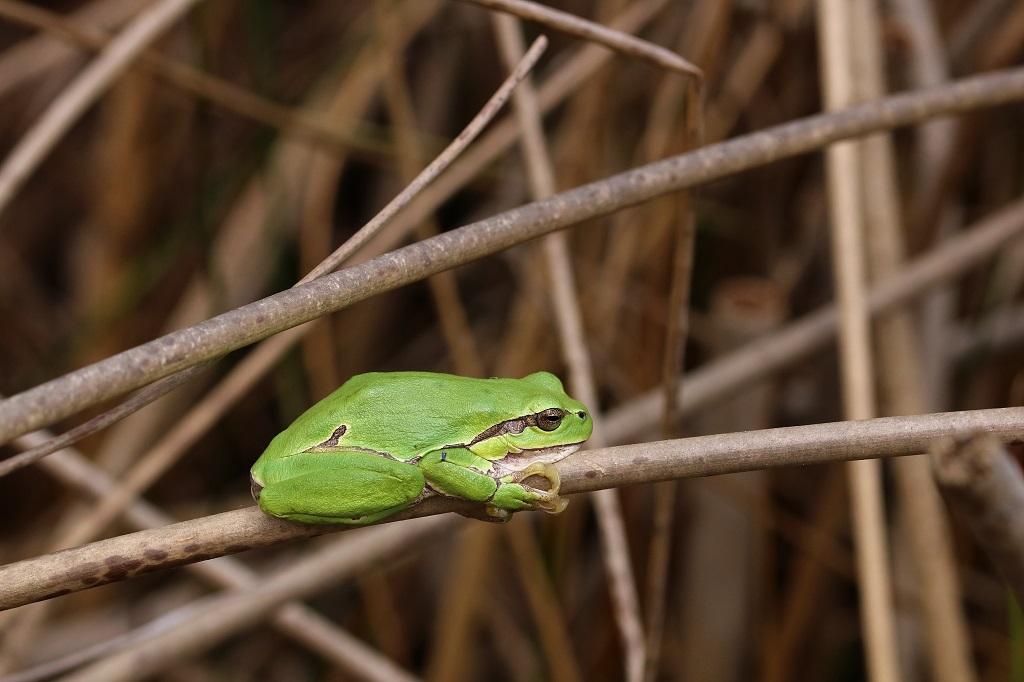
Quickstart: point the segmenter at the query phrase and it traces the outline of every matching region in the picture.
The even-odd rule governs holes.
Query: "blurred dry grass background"
[[[0,216],[0,387],[6,396],[162,334],[291,285],[378,211],[472,117],[506,75],[488,11],[467,4],[435,1],[279,2],[223,0],[199,5],[73,127]],[[662,660],[649,679],[862,679],[864,675],[856,576],[841,466],[786,469],[684,482],[674,501],[666,585],[651,578],[655,496],[650,486],[620,490],[622,515],[643,613],[655,602],[665,608]],[[318,612],[412,674],[435,680],[622,680],[624,657],[591,506],[580,495],[558,519],[518,518],[506,527],[466,524],[308,601]],[[145,495],[182,520],[250,504],[246,471],[274,434],[355,372],[416,369],[518,377],[541,368],[565,374],[541,246],[529,243],[431,280],[374,298],[329,317],[219,420]],[[687,366],[697,367],[834,299],[824,155],[810,155],[773,164],[700,189],[694,201],[697,229]],[[807,0],[631,3],[573,0],[557,7],[606,24],[629,10],[649,14],[633,32],[692,61],[705,71],[704,141],[712,142],[818,112],[822,107],[815,5]],[[660,383],[673,235],[681,218],[679,197],[666,197],[569,230],[568,243],[602,411],[627,403]],[[1018,243],[989,266],[928,298],[913,314],[926,412],[1024,404],[1024,251]],[[1020,198],[1024,176],[1024,106],[1017,104],[895,133],[895,183],[908,258]],[[544,121],[558,189],[567,189],[684,150],[685,80],[646,64],[616,55],[570,88]],[[883,4],[874,36],[883,48],[888,91],[899,91],[1024,62],[1024,4],[1011,0],[897,0]],[[92,56],[61,32],[118,31],[145,3],[135,0],[45,3],[44,30],[25,24],[20,2],[0,1],[0,149],[9,150]],[[0,671],[29,668],[128,632],[205,594],[209,589],[177,570],[65,597],[29,626],[18,615],[0,621]],[[842,419],[836,354],[817,353],[728,399],[698,407],[682,429],[689,435]],[[1024,641],[1002,586],[961,528],[952,526],[972,664],[980,680],[1024,679]],[[45,552],[91,503],[36,466],[0,479],[0,564]],[[354,674],[263,624],[165,673],[165,679],[349,679]],[[157,404],[79,445],[98,467],[117,477],[154,444],[245,354],[243,350]],[[481,167],[414,229],[417,238],[528,202],[532,190],[517,146]],[[921,593],[906,543],[906,513],[893,486],[889,522],[900,655],[905,679],[943,679],[929,646]],[[580,41],[548,30],[551,46],[535,74],[539,88],[585,46]],[[310,551],[320,540],[239,557],[261,572]],[[214,76],[212,98],[167,72],[183,67]],[[387,230],[357,258],[383,252],[411,237]],[[899,388],[880,391],[882,414],[900,409]]]

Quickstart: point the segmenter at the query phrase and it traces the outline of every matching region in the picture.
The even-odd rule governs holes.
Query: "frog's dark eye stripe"
[[[556,430],[559,426],[566,413],[564,410],[557,408],[551,408],[533,415],[536,426],[542,430],[548,432]]]
[[[529,426],[533,426],[547,432],[556,430],[564,417],[568,412],[559,408],[549,408],[540,412],[520,417],[496,424],[477,435],[467,446],[471,446],[479,442],[498,436],[506,434],[519,435]]]

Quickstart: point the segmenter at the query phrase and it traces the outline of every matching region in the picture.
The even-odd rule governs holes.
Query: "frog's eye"
[[[564,415],[564,411],[558,408],[550,408],[536,414],[536,425],[542,430],[548,432],[553,431],[559,427]]]

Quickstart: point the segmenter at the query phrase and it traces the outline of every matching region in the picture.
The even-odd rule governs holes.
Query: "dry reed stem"
[[[625,652],[625,678],[631,682],[641,682],[646,656],[638,593],[632,569],[625,525],[616,492],[609,490],[596,493],[595,507],[602,543],[602,554],[611,591],[615,617]],[[542,247],[550,281],[555,323],[563,356],[568,367],[570,391],[590,408],[595,424],[600,424],[598,396],[584,333],[581,313],[565,233],[555,232],[544,237]],[[521,140],[533,200],[541,200],[555,194],[555,178],[535,93],[527,80],[514,96],[514,105],[522,131]],[[513,16],[495,16],[494,23],[502,56],[507,65],[520,58],[523,46],[519,23]],[[598,427],[591,439],[591,446],[600,447],[603,441]]]
[[[1024,96],[1024,68],[965,79],[944,87],[899,95],[868,104],[783,125],[644,166],[489,218],[404,248],[269,297],[103,360],[0,402],[0,444],[102,401],[203,361],[380,293],[570,225],[682,188],[701,184],[739,171],[819,148],[830,142],[982,106],[1006,102]]]
[[[987,432],[1004,442],[1024,442],[1024,407],[1015,407],[850,421],[732,433],[580,451],[557,465],[566,494],[682,478],[708,476],[761,469],[918,454],[938,437]],[[0,610],[197,561],[353,528],[345,526],[312,526],[284,521],[263,514],[255,506],[149,530],[141,531],[26,560],[0,567]],[[486,519],[478,505],[453,498],[431,497],[415,507],[389,517],[389,522],[453,511]]]
[[[61,94],[22,137],[0,167],[0,216],[23,184],[69,129],[87,109],[137,57],[141,51],[189,10],[199,0],[161,0],[142,11],[76,79]]]

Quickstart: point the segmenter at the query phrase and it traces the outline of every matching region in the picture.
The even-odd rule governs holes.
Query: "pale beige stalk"
[[[839,315],[839,346],[844,414],[851,421],[875,417],[874,368],[871,350],[864,239],[865,231],[859,170],[860,154],[855,143],[841,143],[829,147],[826,152],[832,249]],[[852,519],[857,557],[867,664],[870,677],[876,682],[898,682],[900,676],[880,465],[875,459],[848,464]],[[821,52],[822,78],[826,109],[836,109],[854,104],[856,97],[853,80],[856,71],[850,27],[855,18],[850,9],[851,3],[840,0],[818,0],[818,35]]]
[[[926,455],[898,459],[893,465],[909,552],[919,587],[921,625],[927,633],[931,678],[940,682],[969,682],[976,678],[971,655],[968,632],[960,602],[960,592],[946,512],[933,479]],[[891,136],[879,133],[860,142],[860,175],[862,180],[865,223],[872,281],[884,280],[898,272],[905,255],[898,182]],[[910,308],[900,308],[879,318],[877,325],[880,400],[889,414],[917,414],[929,411],[920,356],[921,340]],[[868,100],[885,96],[883,52],[880,35],[883,31],[874,0],[860,0],[852,4],[855,13],[853,47],[858,53],[860,98]]]

